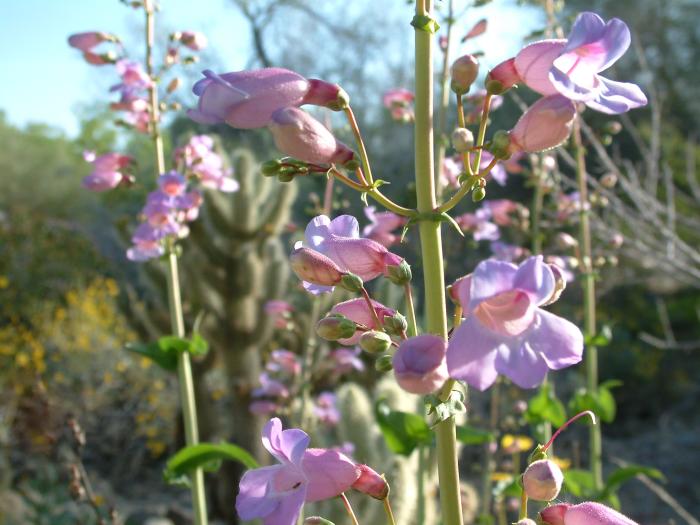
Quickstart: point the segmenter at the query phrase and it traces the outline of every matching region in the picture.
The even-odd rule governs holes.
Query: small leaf
[[[218,470],[223,460],[232,460],[240,462],[249,469],[256,469],[259,465],[249,452],[237,445],[225,443],[216,444],[208,443],[203,443],[189,446],[182,449],[169,459],[163,474],[164,478],[168,483],[177,484],[186,484],[189,475],[199,467],[211,472]]]
[[[484,444],[496,441],[496,436],[493,432],[465,425],[456,427],[456,437],[459,442],[469,445],[475,445]]]
[[[590,346],[601,347],[609,345],[612,339],[612,328],[608,325],[604,325],[601,329],[599,333],[592,336],[586,336],[585,341],[585,345]]]
[[[639,465],[629,465],[617,469],[609,475],[598,499],[608,499],[610,495],[614,494],[621,485],[639,475],[644,475],[662,481],[667,481],[662,472],[655,468]]]
[[[176,352],[168,348],[161,348],[158,342],[146,344],[140,343],[130,343],[125,346],[125,349],[130,352],[144,356],[151,360],[165,370],[170,371],[176,371],[178,364],[178,357]]]
[[[432,433],[429,427],[423,418],[415,414],[391,410],[386,401],[380,400],[375,405],[375,415],[381,431],[390,450],[395,453],[403,455],[410,455],[413,450],[419,445],[429,445],[432,441]]]
[[[200,333],[194,331],[192,338],[189,343],[189,352],[193,355],[198,356],[205,355],[209,350],[209,345],[207,341],[202,337]]]
[[[525,418],[529,423],[534,424],[544,421],[548,422],[557,427],[562,426],[566,421],[566,411],[564,406],[554,393],[549,384],[544,384],[536,395],[531,398],[528,404],[528,408],[525,414]]]

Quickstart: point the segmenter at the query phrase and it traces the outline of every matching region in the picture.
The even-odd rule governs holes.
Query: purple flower
[[[615,510],[597,502],[585,502],[577,505],[572,505],[567,503],[563,503],[550,506],[541,511],[540,516],[544,524],[549,525],[638,525],[638,524]]]
[[[298,429],[282,430],[282,422],[277,418],[272,418],[263,429],[263,445],[277,460],[279,464],[247,471],[240,481],[239,493],[236,499],[236,509],[241,520],[263,519],[263,525],[294,525],[305,502],[318,501],[335,497],[348,490],[361,474],[352,460],[337,451],[320,449],[308,449],[309,437],[306,433]]]
[[[616,18],[606,22],[596,14],[591,12],[583,12],[577,17],[567,39],[545,40],[531,44],[522,49],[515,58],[515,68],[524,82],[532,89],[544,95],[560,94],[572,100],[584,102],[589,108],[609,114],[618,114],[647,104],[647,98],[637,85],[609,80],[597,74],[611,66],[626,52],[631,40],[630,31],[624,22]]]
[[[382,100],[384,105],[390,112],[393,119],[402,122],[412,122],[414,118],[414,110],[413,106],[414,96],[413,92],[403,88],[394,88],[385,92]]]
[[[445,359],[447,344],[443,338],[432,334],[424,334],[402,341],[393,357],[392,361],[395,377],[400,387],[408,392],[416,394],[428,394],[434,392],[447,380],[449,376]]]
[[[301,365],[296,354],[286,349],[279,349],[271,351],[270,360],[266,363],[266,370],[277,373],[285,373],[291,376],[297,376],[301,371]]]
[[[266,68],[257,70],[236,72],[219,75],[209,70],[203,72],[205,78],[198,81],[193,87],[193,91],[199,98],[198,109],[188,111],[188,116],[199,123],[212,124],[224,122],[235,128],[248,129],[264,127],[269,124],[273,113],[279,109],[307,104],[330,106],[339,101],[343,94],[339,86],[318,80],[309,80],[290,70],[279,68]]]
[[[482,208],[474,213],[466,213],[456,217],[455,220],[462,230],[466,232],[471,232],[475,241],[487,240],[494,241],[500,239],[500,231],[497,225],[490,221],[491,215],[487,209]]]
[[[564,96],[560,95],[551,95],[539,99],[525,111],[512,130],[508,134],[510,141],[509,150],[511,154],[521,152],[539,152],[554,148],[562,143],[569,137],[573,121],[576,116],[576,108],[573,102]]]
[[[355,298],[337,304],[331,309],[331,313],[340,314],[369,330],[376,330],[382,328],[377,325],[366,301],[364,298]],[[381,322],[386,317],[391,317],[395,315],[396,311],[374,300],[371,300],[374,309]],[[344,339],[339,339],[338,342],[343,345],[349,346],[357,344],[362,334],[366,330],[357,330],[352,338]]]
[[[190,138],[187,144],[175,150],[174,155],[176,161],[182,163],[186,171],[198,179],[201,185],[208,188],[216,189],[223,192],[233,192],[238,190],[239,186],[238,182],[231,177],[231,170],[225,167],[223,158],[214,151],[214,142],[211,137],[204,135],[197,135]]]
[[[493,384],[498,374],[505,375],[521,388],[533,388],[541,383],[549,369],[557,370],[577,363],[582,359],[583,335],[574,324],[538,307],[550,301],[556,292],[556,281],[553,273],[540,255],[529,258],[519,265],[491,260],[481,262],[473,273],[469,289],[461,286],[458,292],[467,317],[454,333],[448,345],[447,363],[451,378],[463,380],[479,390],[484,390]]]
[[[288,398],[290,394],[289,390],[286,385],[280,381],[272,378],[266,373],[261,373],[259,379],[261,386],[253,390],[252,395],[254,397],[267,397]]]
[[[374,205],[364,208],[365,216],[372,222],[363,229],[363,236],[372,240],[376,241],[388,248],[399,241],[399,236],[392,232],[406,223],[406,219],[392,212],[376,212]]]
[[[526,249],[516,245],[512,245],[499,241],[495,241],[490,244],[490,248],[494,259],[508,262],[512,262],[520,259],[528,253]]]
[[[323,423],[330,426],[336,425],[340,419],[340,414],[336,405],[336,397],[334,393],[330,392],[322,392],[317,398],[313,411],[315,416]]]
[[[383,245],[370,239],[360,237],[358,220],[349,215],[341,215],[331,221],[326,215],[320,215],[311,220],[305,229],[305,241],[295,243],[295,249],[308,248],[325,256],[334,262],[342,272],[349,272],[358,276],[364,281],[368,281],[386,273],[388,266],[400,264],[403,259],[387,250]],[[312,293],[321,293],[333,290],[329,283],[324,286],[310,286],[305,283],[305,288]]]
[[[354,370],[362,372],[366,367],[363,362],[359,357],[361,350],[358,346],[353,348],[340,348],[330,353],[330,358],[333,374],[339,376],[349,373]]]
[[[93,170],[90,175],[86,176],[82,182],[83,187],[92,191],[102,192],[101,191],[111,190],[130,178],[125,174],[124,169],[133,161],[132,157],[116,153],[109,153],[97,156],[92,152],[87,151],[83,155],[86,161],[92,164]]]
[[[159,257],[164,254],[164,248],[162,244],[163,233],[147,223],[141,223],[136,229],[132,237],[133,246],[127,250],[127,258],[133,261],[140,262]]]

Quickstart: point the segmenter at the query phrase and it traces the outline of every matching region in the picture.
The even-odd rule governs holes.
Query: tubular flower
[[[295,107],[286,107],[275,111],[272,115],[269,128],[272,133],[277,148],[285,154],[309,163],[320,164],[344,164],[353,158],[354,154],[346,145],[336,139],[334,135],[322,124],[306,112]]]
[[[523,48],[515,58],[515,68],[522,79],[530,88],[544,95],[560,94],[572,100],[583,102],[592,109],[609,114],[618,114],[647,104],[647,98],[637,85],[609,80],[597,74],[611,66],[625,53],[630,44],[631,38],[629,29],[624,22],[616,18],[606,22],[594,12],[584,12],[578,16],[567,39],[553,39],[536,42]]]
[[[335,450],[317,449],[308,449],[310,439],[306,433],[298,429],[282,430],[282,422],[277,418],[273,418],[264,426],[262,441],[264,446],[277,460],[278,464],[246,471],[240,482],[239,493],[236,499],[236,508],[240,518],[246,521],[261,517],[264,525],[291,525],[295,524],[304,503],[318,501],[335,497],[348,490],[360,475],[359,467],[345,455]]]
[[[451,377],[463,380],[479,390],[484,390],[493,384],[498,374],[505,375],[521,388],[533,388],[542,383],[548,369],[558,370],[577,363],[582,359],[583,337],[579,329],[572,323],[541,309],[540,306],[549,302],[556,292],[556,282],[553,272],[540,256],[529,258],[519,265],[489,259],[480,263],[473,273],[469,287],[460,286],[457,291],[466,316],[465,321],[457,328],[448,344],[447,364]]]
[[[203,71],[205,78],[198,81],[193,87],[193,93],[199,97],[197,109],[187,111],[190,118],[200,123],[209,124],[225,123],[235,128],[248,129],[264,127],[270,123],[274,112],[282,108],[307,104],[319,105],[335,109],[347,104],[347,96],[339,86],[315,79],[307,79],[292,71],[281,68],[266,68],[257,70],[236,72],[219,75],[210,70]]]
[[[577,505],[572,505],[565,503],[553,505],[544,509],[540,513],[540,518],[545,525],[638,525],[637,523],[618,512],[602,504],[594,502],[585,502]]]
[[[399,386],[408,392],[421,395],[431,393],[438,389],[448,378],[448,372],[445,360],[447,345],[443,338],[432,334],[425,334],[403,340],[393,357],[392,361],[395,377]]]
[[[307,247],[328,257],[344,272],[352,273],[358,276],[365,282],[387,273],[389,266],[399,265],[404,259],[388,251],[386,247],[375,241],[359,237],[359,222],[351,215],[341,215],[331,221],[326,215],[320,215],[311,220],[305,229],[305,241],[296,243],[295,248]],[[305,288],[313,293],[323,293],[331,290],[330,285],[323,287],[313,287],[305,285]]]
[[[573,122],[576,115],[576,107],[572,101],[562,95],[552,95],[540,99],[527,109],[509,133],[510,143],[508,148],[510,153],[525,152],[532,153],[551,149],[559,145],[567,139],[570,134]]]
[[[370,330],[381,329],[377,325],[366,301],[362,298],[356,298],[336,304],[331,310],[331,313],[340,314],[357,324],[362,325]],[[383,322],[384,319],[395,315],[396,311],[376,301],[372,300],[372,304],[379,320]],[[357,330],[352,337],[338,340],[339,343],[348,346],[357,344],[364,330]]]
[[[132,157],[116,153],[108,153],[97,157],[91,152],[86,152],[84,155],[85,160],[91,163],[93,167],[93,171],[83,179],[82,184],[86,189],[99,192],[113,189],[129,178],[124,169],[133,161]]]
[[[363,236],[380,243],[387,248],[399,242],[399,236],[392,232],[406,223],[407,219],[391,212],[377,212],[374,206],[364,208],[365,216],[372,222],[363,229]]]

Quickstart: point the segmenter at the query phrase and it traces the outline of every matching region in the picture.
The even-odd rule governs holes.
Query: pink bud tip
[[[488,74],[486,78],[486,87],[489,92],[495,94],[501,94],[522,81],[515,67],[515,58],[511,58],[495,66]]]
[[[570,134],[573,121],[576,115],[576,108],[573,102],[560,95],[554,95],[541,98],[525,111],[509,134],[510,142],[510,153],[521,151],[531,153],[543,151],[556,147],[566,140]]]
[[[565,517],[567,510],[572,506],[567,503],[563,503],[550,506],[544,509],[540,513],[540,519],[547,525],[565,525]]]
[[[352,486],[353,489],[366,494],[376,499],[381,500],[385,499],[389,494],[389,486],[386,480],[369,466],[362,464],[358,466],[360,473],[359,477]]]
[[[301,247],[294,250],[290,257],[290,262],[293,270],[299,278],[310,283],[322,286],[333,286],[339,283],[345,273],[331,259],[316,251],[305,247]]]
[[[330,131],[309,114],[295,107],[288,107],[275,111],[272,115],[272,121],[269,127],[279,150],[288,155],[303,161],[316,164],[328,164],[332,163],[343,164],[354,158],[354,153],[345,145],[337,140]]]
[[[558,465],[550,460],[543,459],[534,462],[529,465],[525,471],[522,478],[524,490],[529,499],[548,502],[556,498],[560,492],[564,477],[562,472]]]
[[[454,62],[450,68],[451,78],[451,85],[453,90],[458,93],[466,93],[476,79],[479,69],[479,61],[472,55],[468,54],[461,57]]]

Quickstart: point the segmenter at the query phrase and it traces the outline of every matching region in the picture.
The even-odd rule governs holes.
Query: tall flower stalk
[[[416,0],[415,23],[415,173],[418,213],[423,214],[433,213],[437,206],[435,192],[433,126],[433,35],[424,24],[432,19],[432,0]],[[447,339],[447,326],[441,227],[439,222],[422,220],[419,225],[424,278],[425,323],[427,331]],[[455,421],[452,415],[437,425],[437,451],[443,524],[448,525],[459,525],[463,523],[460,495],[455,426]],[[454,380],[448,380],[439,394],[445,400],[454,386]]]
[[[158,80],[154,74],[153,57],[155,26],[155,15],[153,3],[147,2],[145,6],[146,28],[146,70],[152,81],[149,87],[149,129],[154,148],[154,155],[157,172],[156,177],[166,172],[163,142],[159,122]],[[186,443],[188,446],[197,444],[199,440],[195,398],[192,370],[189,352],[178,352],[178,376]],[[182,309],[177,256],[170,242],[167,248],[167,271],[166,275],[172,335],[181,338],[186,336]],[[207,512],[203,472],[201,468],[196,468],[192,474],[191,480],[194,520],[195,525],[207,525]]]
[[[579,243],[580,247],[580,265],[583,284],[584,314],[584,336],[588,342],[596,335],[596,310],[595,279],[592,263],[592,245],[589,215],[589,206],[585,157],[585,150],[582,142],[580,116],[575,121],[572,135],[576,154],[576,172],[579,195],[580,217]],[[600,425],[591,425],[590,430],[590,467],[594,480],[594,487],[598,490],[602,488],[603,481],[602,472],[602,439]],[[585,363],[587,386],[588,392],[592,394],[598,391],[598,366],[597,347],[587,343],[585,355]]]

